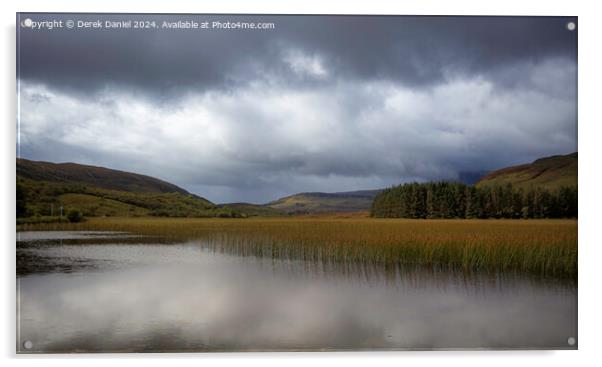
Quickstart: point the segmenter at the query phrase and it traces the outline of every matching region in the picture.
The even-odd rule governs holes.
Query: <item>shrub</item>
[[[67,219],[72,223],[81,222],[83,218],[82,212],[76,209],[72,209],[68,211],[67,215]]]

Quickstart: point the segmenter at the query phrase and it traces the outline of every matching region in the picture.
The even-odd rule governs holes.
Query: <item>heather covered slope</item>
[[[17,159],[16,170],[18,176],[38,181],[65,182],[76,182],[88,184],[98,188],[105,189],[140,193],[143,192],[166,193],[177,192],[188,195],[187,191],[175,185],[149,176],[106,168],[72,163],[55,163],[39,161],[33,161],[25,159]]]
[[[566,155],[558,155],[538,159],[531,163],[504,168],[491,172],[479,180],[476,184],[477,187],[492,186],[502,186],[509,183],[518,188],[528,189],[537,187],[555,190],[561,187],[577,187],[578,152]]]

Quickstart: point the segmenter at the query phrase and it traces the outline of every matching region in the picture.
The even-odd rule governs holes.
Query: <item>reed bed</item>
[[[351,262],[385,266],[416,265],[446,269],[458,269],[470,271],[519,272],[551,277],[577,279],[577,220],[425,220],[357,218],[313,218],[293,217],[289,218],[216,219],[177,218],[93,218],[83,223],[73,224],[63,223],[19,226],[18,230],[99,230],[122,231],[165,238],[166,242],[175,241],[200,241],[216,250],[246,256],[256,256],[330,262]]]

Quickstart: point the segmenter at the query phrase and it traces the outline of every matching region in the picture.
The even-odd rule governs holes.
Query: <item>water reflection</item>
[[[143,239],[110,235],[112,243],[89,243],[89,237],[82,238],[84,245],[62,244],[45,240],[38,235],[34,242],[21,242],[17,249],[17,266],[21,271],[19,279],[19,344],[26,340],[33,341],[32,352],[269,350],[419,348],[567,348],[567,337],[576,336],[576,285],[515,275],[469,274],[431,269],[400,267],[382,268],[367,264],[324,263],[273,258],[245,257],[217,252],[203,243],[193,242],[166,245]]]

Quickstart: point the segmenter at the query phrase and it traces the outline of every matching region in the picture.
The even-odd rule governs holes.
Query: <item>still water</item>
[[[19,232],[17,236],[17,351],[21,353],[110,352],[139,352],[370,349],[540,348],[573,349],[567,339],[577,336],[577,289],[576,284],[515,275],[467,274],[419,269],[381,269],[356,264],[336,266],[281,259],[245,257],[223,252],[199,242],[165,244],[154,239],[113,232]]]

